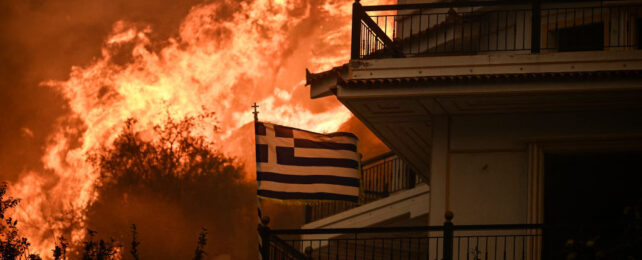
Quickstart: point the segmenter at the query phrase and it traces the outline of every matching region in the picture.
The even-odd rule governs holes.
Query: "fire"
[[[101,56],[88,66],[72,68],[67,81],[43,81],[42,86],[55,89],[65,97],[72,113],[59,119],[57,132],[51,135],[42,160],[46,168],[44,172],[26,172],[18,183],[11,184],[11,195],[23,199],[15,215],[20,221],[20,227],[37,251],[47,257],[54,244],[54,238],[65,231],[71,231],[71,242],[77,242],[83,239],[86,226],[84,212],[99,196],[95,190],[98,179],[97,172],[87,160],[87,153],[112,142],[128,117],[136,118],[141,131],[161,122],[168,114],[175,119],[208,111],[216,112],[216,119],[203,119],[202,126],[219,125],[219,133],[204,126],[200,133],[216,143],[227,154],[251,162],[253,148],[225,144],[251,139],[252,133],[247,126],[253,119],[250,106],[254,101],[260,105],[260,119],[319,132],[335,131],[339,125],[351,117],[351,113],[332,99],[309,101],[308,90],[304,86],[304,68],[319,71],[345,62],[349,56],[350,19],[351,1],[330,1],[323,3],[302,0],[280,1],[258,0],[243,3],[218,2],[194,6],[181,24],[177,35],[160,44],[151,41],[149,35],[155,28],[126,21],[117,22],[108,38],[104,41]],[[234,5],[234,12],[220,15],[228,5]],[[127,62],[121,62],[124,54]],[[248,173],[248,181],[254,178]]]

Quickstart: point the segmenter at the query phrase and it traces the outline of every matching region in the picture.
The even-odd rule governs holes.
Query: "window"
[[[591,23],[593,24],[588,24],[565,28],[559,30],[558,39],[558,51],[579,51],[602,50],[604,49],[604,27],[603,23]]]

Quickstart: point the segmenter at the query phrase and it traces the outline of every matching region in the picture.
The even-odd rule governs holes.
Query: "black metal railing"
[[[423,179],[414,172],[407,163],[393,153],[390,152],[362,162],[362,172],[360,201],[357,203],[341,201],[323,202],[306,206],[305,219],[306,223],[318,220],[359,206],[374,201],[387,197],[391,194],[402,190],[413,189],[418,183],[423,183]]]
[[[304,252],[298,250],[286,242],[282,240],[277,236],[263,236],[264,243],[270,246],[266,247],[264,252],[260,252],[264,259],[308,259]],[[263,230],[258,234],[271,234],[269,228],[259,227]]]
[[[528,1],[492,1],[458,2],[372,6],[361,6],[357,1],[353,5],[352,59],[452,55],[504,52],[512,52],[571,51],[639,48],[638,32],[641,31],[642,1],[601,1],[585,2],[577,1],[542,3],[538,0]]]
[[[437,260],[470,259],[474,260],[487,259],[540,259],[542,224],[480,225],[454,225],[450,218],[441,226],[387,227],[326,229],[264,230],[261,237],[284,237],[281,241],[291,249],[300,252],[305,256],[287,259],[424,259]]]

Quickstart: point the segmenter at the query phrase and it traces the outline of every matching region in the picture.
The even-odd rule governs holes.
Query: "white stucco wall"
[[[455,224],[477,224],[526,223],[528,218],[529,164],[529,155],[528,144],[546,141],[551,142],[575,140],[594,140],[608,138],[633,136],[642,134],[642,110],[626,111],[609,111],[556,112],[437,116],[433,122],[433,140],[432,161],[430,225],[438,225],[444,222],[443,214],[446,207],[455,213]]]

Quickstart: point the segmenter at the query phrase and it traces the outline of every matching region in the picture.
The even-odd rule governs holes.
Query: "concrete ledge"
[[[356,228],[367,227],[409,213],[411,218],[429,213],[429,186],[425,184],[419,184],[417,187],[396,193],[386,198],[372,202],[317,221],[306,224],[300,228],[304,229],[337,228]],[[303,235],[301,239],[329,239],[335,237],[341,234],[326,234],[322,235]]]
[[[532,73],[561,72],[598,71],[637,70],[642,69],[642,50],[606,50],[604,51],[564,52],[533,54],[528,53],[524,54],[509,53],[485,54],[466,56],[455,56],[421,57],[394,59],[352,60],[350,64],[350,79],[402,78],[408,77],[466,75],[505,74]]]

